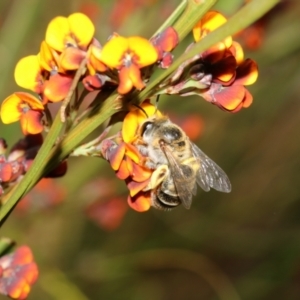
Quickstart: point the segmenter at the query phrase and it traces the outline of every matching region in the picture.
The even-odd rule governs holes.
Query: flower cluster
[[[252,96],[245,86],[253,84],[256,80],[258,75],[258,70],[257,65],[252,59],[244,59],[243,50],[239,43],[233,41],[231,35],[225,39],[202,53],[196,55],[192,58],[181,65],[171,79],[168,86],[161,93],[178,94],[182,96],[198,95],[204,98],[205,100],[214,104],[223,110],[231,112],[236,112],[251,105],[252,101]],[[197,42],[204,38],[210,32],[216,29],[227,21],[225,17],[218,12],[210,11],[196,25],[193,30],[194,39]],[[189,50],[195,45],[193,44],[188,47]]]
[[[151,42],[144,38],[136,36],[125,38],[115,33],[111,36],[109,41],[102,47],[98,40],[94,38],[95,28],[90,19],[82,13],[75,13],[67,17],[56,17],[50,22],[46,31],[45,40],[41,42],[40,52],[36,55],[26,56],[17,63],[14,74],[16,82],[20,87],[27,89],[37,94],[36,96],[26,92],[16,92],[9,96],[3,101],[1,109],[1,118],[4,124],[8,124],[19,120],[24,135],[41,133],[46,125],[51,125],[46,113],[48,103],[62,102],[68,94],[74,77],[82,62],[86,62],[87,69],[82,75],[80,80],[88,91],[99,90],[116,86],[119,93],[124,94],[128,93],[134,88],[140,90],[144,88],[150,72],[145,69],[156,63],[160,63],[164,68],[172,63],[172,57],[169,53],[176,45],[178,41],[177,35],[174,30],[167,28],[165,32]]]
[[[37,279],[38,273],[38,269],[36,263],[34,262],[32,253],[30,249],[26,246],[21,246],[14,252],[10,254],[0,257],[0,294],[6,295],[13,299],[17,299],[19,300],[26,299],[30,291],[31,287]]]

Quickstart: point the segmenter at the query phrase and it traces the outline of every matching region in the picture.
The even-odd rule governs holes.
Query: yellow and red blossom
[[[32,253],[29,247],[25,246],[21,246],[13,253],[0,257],[0,293],[9,297],[13,299],[26,299],[30,291],[31,287],[37,279],[38,275],[38,269],[36,263],[34,262]]]
[[[66,96],[72,83],[73,77],[69,75],[57,73],[59,66],[54,64],[56,64],[56,60],[53,53],[43,42],[40,49],[42,49],[39,55],[32,55],[22,58],[17,64],[15,70],[15,79],[17,84],[21,87],[28,89],[37,93],[38,94],[43,95],[43,104],[46,104],[48,100],[55,102],[62,101]],[[51,75],[51,74],[54,70],[55,75]]]
[[[127,94],[134,87],[140,90],[146,86],[141,77],[141,68],[148,66],[156,62],[158,58],[158,54],[154,46],[146,39],[136,36],[126,38],[115,34],[103,47],[100,56],[100,60],[111,69],[117,69],[119,72],[119,79],[118,92],[121,94]]]
[[[151,205],[151,190],[148,189],[151,182],[151,177],[154,170],[148,169],[145,165],[147,158],[141,155],[136,146],[139,140],[138,133],[140,127],[147,118],[155,114],[161,115],[157,108],[149,102],[145,101],[140,106],[140,108],[134,106],[130,106],[130,110],[124,118],[121,135],[117,140],[116,144],[111,143],[105,150],[105,155],[112,167],[116,172],[117,177],[125,181],[129,190],[128,203],[130,207],[140,212],[148,210]]]
[[[235,112],[239,111],[243,107],[249,107],[252,102],[252,96],[244,86],[253,84],[257,80],[258,74],[257,64],[253,60],[249,59],[244,60],[244,55],[243,50],[239,43],[232,41],[232,37],[227,37],[226,39],[218,43],[200,55],[203,62],[205,73],[211,75],[211,84],[206,90],[198,92],[203,98],[226,111]],[[210,32],[214,30],[226,22],[228,20],[218,12],[208,12],[201,21],[199,21],[193,30],[195,41],[198,41],[206,36]]]
[[[210,58],[218,56],[213,53],[210,57],[210,50],[206,51],[202,56],[208,73],[212,74],[212,83],[209,89],[201,94],[207,101],[211,102],[224,110],[232,112],[238,112],[242,107],[246,108],[250,106],[253,100],[252,96],[245,86],[253,84],[257,80],[258,74],[258,69],[257,65],[253,60],[249,59],[244,60],[243,48],[237,42],[233,42],[230,48],[218,52],[220,61]]]
[[[95,30],[94,26],[90,19],[85,15],[81,13],[74,13],[67,17],[59,16],[53,19],[49,24],[47,28],[46,33],[45,41],[49,46],[57,51],[62,52],[68,47],[72,47],[79,48],[86,51],[88,46],[93,38]]]
[[[43,114],[44,107],[40,100],[28,93],[22,92],[16,92],[5,99],[2,104],[1,109],[1,119],[4,124],[9,124],[20,120],[21,127],[24,135],[31,134],[37,134],[43,131],[43,125],[41,121]]]

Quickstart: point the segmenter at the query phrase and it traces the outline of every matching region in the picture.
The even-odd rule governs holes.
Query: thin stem
[[[152,36],[155,36],[167,28],[167,27],[172,26],[179,17],[183,12],[186,8],[187,4],[187,0],[183,0],[173,12],[167,19],[162,26],[161,25],[158,29]]]
[[[65,116],[65,112],[67,107],[71,100],[72,96],[73,95],[81,76],[85,73],[87,69],[86,68],[87,58],[84,58],[81,63],[79,68],[76,73],[73,81],[68,94],[67,96],[62,103],[60,111],[61,119],[62,122],[65,122],[66,117]],[[76,85],[74,84],[76,81]]]

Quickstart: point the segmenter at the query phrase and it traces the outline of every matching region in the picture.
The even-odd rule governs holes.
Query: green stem
[[[164,23],[163,25],[159,27],[159,29],[151,36],[155,36],[167,28],[167,27],[172,26],[179,17],[180,16],[181,16],[183,12],[186,8],[187,4],[187,0],[183,0],[179,5],[168,18]]]

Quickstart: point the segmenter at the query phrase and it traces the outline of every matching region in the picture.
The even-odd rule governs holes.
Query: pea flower
[[[173,75],[169,84],[159,93],[178,94],[182,96],[197,95],[201,96],[207,101],[217,106],[223,110],[231,112],[237,112],[243,107],[249,107],[252,102],[252,96],[244,86],[253,84],[257,80],[258,72],[257,64],[253,60],[249,59],[244,60],[244,55],[242,47],[229,36],[223,40],[202,53],[196,55],[182,64]],[[208,12],[196,25],[193,30],[194,39],[197,42],[202,39],[210,32],[214,30],[226,22],[226,18],[217,12]],[[194,47],[192,43],[187,49]]]
[[[20,122],[22,131],[24,135],[31,134],[37,134],[43,131],[43,126],[42,121],[44,107],[40,100],[28,93],[22,92],[16,92],[5,99],[2,104],[1,109],[1,118],[4,124],[9,124],[15,122],[19,120]]]
[[[0,294],[6,295],[13,299],[26,299],[30,291],[31,287],[37,279],[38,275],[38,269],[36,263],[34,262],[32,253],[29,247],[25,246],[21,246],[14,252],[10,254],[0,257]]]
[[[151,183],[151,178],[155,170],[151,170],[146,167],[145,164],[147,158],[141,155],[135,144],[137,137],[138,130],[142,123],[149,117],[155,114],[160,115],[162,114],[152,104],[145,100],[140,106],[140,108],[132,107],[125,117],[120,135],[113,141],[110,139],[105,140],[102,146],[103,151],[103,156],[108,160],[115,171],[118,178],[124,180],[129,190],[128,203],[130,207],[137,211],[142,212],[149,210],[151,206],[151,201],[152,191],[150,187]]]
[[[154,64],[158,59],[158,54],[154,46],[147,40],[141,37],[135,36],[127,38],[115,34],[103,47],[100,56],[100,60],[111,69],[115,69],[118,70],[119,81],[118,90],[119,94],[126,94],[134,87],[140,90],[144,88],[145,84],[142,79],[141,68]]]

